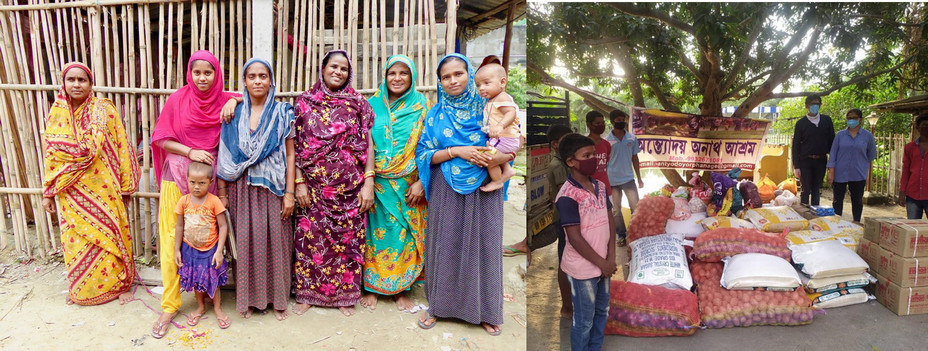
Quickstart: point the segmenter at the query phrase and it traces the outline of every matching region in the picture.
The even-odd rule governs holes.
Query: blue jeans
[[[921,219],[923,214],[928,212],[928,200],[915,200],[910,197],[906,196],[906,203],[907,219]]]
[[[601,350],[604,338],[604,330],[606,325],[610,294],[610,279],[602,276],[595,278],[583,280],[573,278],[568,275],[568,279],[571,285],[571,290],[573,309],[572,325],[570,335],[572,351],[596,351]]]
[[[634,213],[637,207],[639,200],[637,182],[633,179],[631,181],[611,187],[613,202],[613,208],[618,209],[615,219],[617,238],[625,238],[627,233],[624,217],[621,210],[622,205],[623,193],[628,199],[630,210],[630,212]]]

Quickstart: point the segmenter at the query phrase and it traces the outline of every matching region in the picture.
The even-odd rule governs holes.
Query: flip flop
[[[524,255],[527,253],[526,252],[516,249],[512,246],[508,245],[503,248],[504,251],[503,254],[504,257],[512,257],[520,255]],[[505,252],[505,250],[509,250],[509,252]]]
[[[501,335],[501,329],[491,332],[487,330],[485,326],[482,324],[481,323],[481,328],[483,328],[489,335],[493,336],[497,336]],[[495,325],[489,324],[487,322],[487,325],[492,327],[496,327]]]
[[[190,326],[195,326],[199,323],[200,319],[205,315],[201,314],[200,315],[196,315],[188,316],[187,319],[187,324]]]
[[[426,321],[430,320],[431,319],[436,319],[430,324],[431,325],[425,324],[425,322],[419,319],[417,319],[417,323],[420,328],[425,329],[429,329],[434,328],[438,321],[436,316],[435,318],[428,310],[425,311],[426,315]]]
[[[218,319],[217,317],[217,322],[220,328],[223,329],[227,329],[231,324],[231,320],[229,316],[225,316],[227,317],[224,319]]]
[[[164,337],[165,336],[167,332],[167,328],[164,327],[168,326],[171,322],[170,321],[164,322],[156,321],[155,325],[154,325],[151,333],[152,337],[156,339],[160,339]],[[164,329],[164,333],[160,333],[162,329]]]

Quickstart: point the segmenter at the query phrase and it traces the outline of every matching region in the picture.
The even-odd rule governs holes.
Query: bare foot
[[[355,307],[353,306],[348,306],[346,307],[340,307],[338,308],[344,315],[349,317],[353,315],[355,312]]]
[[[403,311],[407,311],[412,309],[415,305],[408,297],[405,292],[401,292],[394,297],[398,310]]]
[[[373,293],[369,293],[364,295],[360,301],[360,304],[364,307],[368,308],[372,311],[376,309],[376,305],[378,301],[378,295]]]
[[[293,308],[293,312],[297,315],[302,315],[312,307],[312,305],[307,304],[303,304],[297,303],[299,304],[295,304]]]
[[[495,191],[500,189],[504,186],[505,180],[501,181],[495,180],[481,187],[480,188],[481,191],[486,192],[490,192]]]
[[[74,302],[70,297],[69,295],[66,295],[66,305],[73,305],[74,303]]]
[[[481,326],[483,326],[487,333],[493,336],[497,336],[501,333],[501,329],[500,326],[487,323],[481,323]]]
[[[118,299],[121,305],[123,305],[133,300],[134,298],[133,294],[129,291],[119,294]]]
[[[240,316],[245,319],[247,319],[251,317],[252,313],[252,309],[250,308],[249,308],[244,312],[240,312]]]
[[[277,319],[277,320],[282,321],[288,318],[289,316],[289,314],[287,310],[286,309],[280,310],[276,310],[275,308],[274,312],[275,316]]]

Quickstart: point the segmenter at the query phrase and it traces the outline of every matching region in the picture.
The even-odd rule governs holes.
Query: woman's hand
[[[56,213],[56,207],[55,200],[52,198],[43,198],[42,205],[42,206],[46,212],[51,213]]]
[[[181,254],[180,250],[175,250],[175,253],[174,258],[175,264],[178,268],[183,267],[183,263]],[[183,239],[179,237],[175,237],[175,240],[183,240]],[[218,254],[218,249],[217,252]]]
[[[482,167],[486,167],[492,158],[492,155],[486,153],[486,151],[492,150],[492,148],[483,146],[457,146],[454,155],[458,157]]]
[[[295,185],[295,195],[296,199],[301,207],[309,207],[310,203],[310,197],[308,194],[308,186],[304,183],[300,183]]]
[[[221,116],[224,122],[225,123],[229,123],[234,116],[235,109],[239,103],[236,98],[230,98],[223,107],[221,111]]]
[[[295,205],[294,194],[290,193],[285,193],[283,197],[282,204],[281,219],[285,219],[289,217],[293,212]]]
[[[416,182],[410,185],[406,192],[405,197],[407,205],[411,206],[417,203],[423,199],[424,195],[424,188],[421,181],[417,180]]]
[[[188,158],[192,161],[199,162],[207,164],[212,165],[214,161],[214,158],[212,154],[204,150],[191,149],[188,154]]]
[[[223,262],[223,258],[222,251],[221,249],[217,249],[212,258],[212,265],[217,269],[221,266]],[[180,267],[180,265],[177,266]]]
[[[368,210],[374,205],[374,200],[373,181],[365,181],[364,185],[363,185],[359,194],[360,207],[360,211],[363,212]]]

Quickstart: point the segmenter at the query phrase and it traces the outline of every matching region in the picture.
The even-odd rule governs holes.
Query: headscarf
[[[152,149],[156,179],[160,187],[164,165],[168,162],[169,170],[182,194],[187,194],[186,169],[190,162],[186,156],[167,153],[160,145],[160,141],[173,140],[194,149],[207,150],[216,156],[221,126],[221,118],[220,113],[223,106],[229,99],[238,95],[223,92],[224,81],[222,69],[217,58],[209,51],[201,50],[194,53],[187,62],[186,85],[179,89],[168,98],[157,121],[152,137]],[[212,86],[205,93],[198,90],[193,80],[192,67],[196,60],[202,60],[210,63],[215,72],[215,78]]]
[[[370,106],[361,94],[357,93],[352,87],[353,75],[353,67],[346,50],[332,50],[324,56],[329,57],[335,54],[341,54],[348,58],[349,66],[349,76],[344,85],[334,92],[325,84],[322,73],[324,67],[320,67],[320,78],[310,89],[299,96],[296,101],[298,111],[296,121],[299,144],[296,148],[296,166],[302,169],[307,169],[320,162],[324,161],[330,154],[342,152],[349,153],[346,149],[353,149],[366,159],[367,152],[366,135],[373,120]],[[357,141],[364,144],[346,145],[347,136],[344,131],[359,127],[361,134]],[[355,157],[344,153],[343,157]]]
[[[410,70],[411,85],[405,93],[391,104],[389,100],[388,80],[383,79],[378,90],[368,101],[372,107],[375,117],[372,133],[375,149],[375,167],[377,175],[384,178],[401,178],[416,170],[415,157],[415,149],[421,133],[424,118],[428,108],[428,101],[423,94],[415,90],[416,86],[417,72],[415,65],[410,58],[404,55],[393,55],[385,63],[383,73],[385,77],[388,70],[397,63],[404,63]]]
[[[294,117],[292,105],[275,101],[276,85],[273,80],[274,73],[270,63],[258,58],[251,58],[243,67],[243,78],[251,64],[260,63],[267,67],[271,80],[260,121],[254,132],[250,130],[251,99],[247,89],[243,90],[244,103],[237,106],[233,119],[221,129],[217,175],[224,180],[231,181],[239,179],[244,171],[248,170],[247,184],[266,187],[277,196],[283,196],[286,186],[286,176],[287,170],[285,140],[290,133]]]
[[[93,75],[89,67],[79,62],[72,62],[65,65],[61,73],[62,85],[46,119],[46,152],[44,188],[43,196],[48,197],[54,196],[78,182],[95,161],[101,148],[111,137],[107,125],[110,115],[117,111],[111,100],[93,96]],[[72,101],[66,92],[64,78],[68,71],[76,68],[85,71],[89,78],[91,88],[86,99],[72,111]],[[130,147],[128,176],[120,180],[120,192],[132,192],[136,189],[140,170],[133,151]],[[114,172],[118,174],[121,170],[118,165],[114,165]],[[117,143],[122,142],[128,145],[127,140],[109,140]]]
[[[468,80],[465,90],[457,96],[449,96],[439,83],[438,90],[438,101],[427,114],[424,129],[417,147],[417,164],[421,181],[425,189],[425,194],[428,199],[431,174],[431,161],[434,153],[452,146],[486,146],[487,136],[480,131],[486,99],[478,95],[474,80],[475,72],[470,62],[465,56],[456,53],[445,56],[441,61],[442,63],[453,56],[465,62],[468,75]],[[481,186],[487,175],[486,169],[459,157],[456,157],[440,164],[441,170],[449,186],[459,194],[466,195],[471,193]]]

